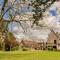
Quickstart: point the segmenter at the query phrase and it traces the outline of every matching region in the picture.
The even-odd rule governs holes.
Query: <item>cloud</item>
[[[60,13],[59,15],[60,10],[59,5],[60,7],[60,2],[56,2],[49,8],[51,9],[47,11],[48,13],[49,14],[45,13],[47,14],[46,17],[45,16],[41,23],[46,23],[44,24],[48,27],[46,28],[52,28],[57,30],[58,32],[60,29]],[[50,32],[49,30],[45,28],[46,29],[34,29],[30,27],[30,23],[29,22],[25,22],[28,24],[24,25],[26,27],[24,28],[28,30],[27,31],[24,35],[22,29],[21,28],[17,29],[15,27],[14,31],[15,29],[17,33],[14,35],[18,38],[25,38],[23,37],[30,38],[28,37],[35,38],[33,37],[38,38],[47,39],[47,37]],[[28,18],[30,17],[26,17],[24,18]],[[19,18],[18,15],[17,18]]]

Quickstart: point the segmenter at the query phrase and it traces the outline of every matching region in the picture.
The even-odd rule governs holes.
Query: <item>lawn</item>
[[[18,51],[6,52],[0,51],[0,60],[60,60],[60,52],[50,51]]]

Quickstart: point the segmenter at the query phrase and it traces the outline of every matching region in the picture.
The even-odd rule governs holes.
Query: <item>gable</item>
[[[50,33],[48,36],[47,44],[48,43],[54,43],[54,40],[58,40],[58,33],[55,33],[52,29]]]

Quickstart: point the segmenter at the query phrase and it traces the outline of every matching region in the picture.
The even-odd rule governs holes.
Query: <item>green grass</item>
[[[0,51],[0,60],[60,60],[60,52],[50,51],[18,51],[6,52]]]

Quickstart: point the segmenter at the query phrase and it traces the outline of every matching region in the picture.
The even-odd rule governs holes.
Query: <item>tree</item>
[[[3,44],[5,46],[4,48],[6,48],[6,44],[8,44],[9,47],[9,44],[7,42],[11,43],[11,41],[9,42],[9,40],[8,40],[8,33],[9,31],[8,31],[8,25],[9,25],[9,23],[13,22],[14,21],[14,22],[17,22],[20,23],[19,21],[16,21],[14,20],[14,16],[12,16],[12,14],[9,14],[10,17],[11,19],[9,20],[4,19],[4,16],[6,13],[9,12],[13,7],[15,5],[15,3],[17,0],[14,1],[13,4],[11,4],[11,6],[8,6],[8,0],[4,0],[3,5],[2,5],[2,8],[0,9],[1,10],[1,14],[0,14],[0,33],[1,33],[1,36],[4,39],[3,42],[2,42],[2,40],[0,39],[0,42],[1,42],[0,45],[2,47],[2,44],[1,43],[3,43]],[[12,37],[14,39],[14,37]],[[15,42],[15,43],[17,43]],[[7,6],[7,7],[6,6]],[[21,25],[21,24],[20,24]],[[15,40],[14,41],[15,41]]]
[[[11,51],[14,47],[15,49],[13,50],[18,49],[19,45],[19,43],[20,42],[16,41],[16,39],[13,34],[14,33],[8,32],[8,38],[7,36],[8,40],[6,41],[5,39],[6,44],[5,42],[5,50],[7,51]]]
[[[36,14],[33,14],[33,18],[35,19],[33,22],[33,24],[32,27],[35,23],[37,26],[41,26],[43,25],[39,24],[39,21],[43,19],[43,15],[45,11],[46,13],[46,10],[57,0],[34,0],[32,3],[33,9],[34,7],[33,12]]]
[[[23,29],[24,29],[23,26],[22,26],[23,24],[20,22],[24,20],[16,20],[14,19],[16,17],[16,15],[20,15],[20,12],[18,11],[21,5],[20,0],[14,0],[11,5],[8,6],[8,0],[4,0],[2,7],[0,10],[1,10],[1,14],[0,14],[0,31],[4,40],[5,46],[8,41],[10,43],[8,39],[8,33],[9,31],[8,31],[8,26],[11,22],[16,22],[19,23],[21,27],[22,26]],[[32,5],[34,9],[33,12],[35,12],[35,14],[33,14],[33,17],[35,20],[34,19],[33,26],[35,23],[36,25],[40,25],[38,24],[38,21],[43,18],[43,12],[45,12],[47,8],[49,8],[56,0],[34,0],[34,1],[32,1]],[[4,19],[4,15],[9,12],[9,16],[10,17],[9,20]],[[22,0],[24,3],[27,2],[25,0]],[[42,8],[43,5],[43,8]],[[16,7],[16,6],[18,6]],[[22,3],[23,4],[23,3]],[[11,39],[11,38],[10,38]],[[12,39],[13,40],[13,39]],[[10,41],[11,41],[11,40]]]

